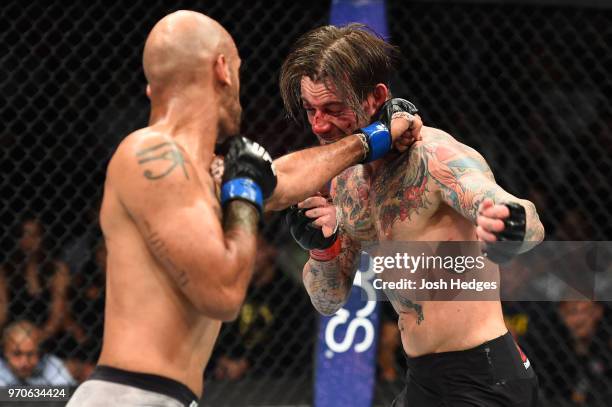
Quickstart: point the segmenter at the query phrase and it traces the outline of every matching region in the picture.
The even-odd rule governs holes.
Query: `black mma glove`
[[[394,98],[384,102],[376,116],[378,120],[363,128],[359,132],[365,135],[368,146],[368,151],[363,161],[365,163],[374,161],[385,155],[392,148],[392,138],[390,133],[391,121],[394,112],[406,112],[410,114],[415,114],[419,112],[412,103],[404,99]]]
[[[485,254],[490,260],[498,264],[505,263],[509,261],[519,253],[525,237],[526,231],[526,215],[525,208],[521,205],[517,203],[502,203],[508,207],[510,213],[508,217],[503,220],[505,226],[502,232],[492,232],[497,238],[497,242],[487,242],[485,248]]]
[[[391,120],[394,113],[399,112],[406,112],[412,115],[418,114],[418,110],[415,105],[408,101],[404,99],[398,98],[393,98],[388,100],[383,104],[379,110],[377,120],[384,124],[389,130],[391,126]]]
[[[329,237],[325,238],[323,234],[322,229],[312,225],[313,219],[306,216],[305,213],[308,209],[300,209],[294,205],[287,209],[285,218],[290,230],[290,232],[295,241],[305,250],[324,250],[329,248],[334,245],[338,236],[338,231]]]
[[[239,199],[252,203],[263,213],[263,201],[271,195],[277,183],[276,175],[272,160],[268,152],[259,144],[244,137],[230,137],[223,147],[225,151],[224,164],[224,171],[221,190],[221,202],[223,206],[232,200]]]

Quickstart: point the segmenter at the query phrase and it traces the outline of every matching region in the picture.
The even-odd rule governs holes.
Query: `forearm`
[[[518,253],[523,253],[532,249],[544,239],[544,228],[539,218],[534,204],[528,200],[518,198],[502,190],[502,192],[495,195],[493,199],[496,204],[513,203],[519,204],[525,208],[525,234],[523,240],[524,244],[522,244],[518,250]]]
[[[236,314],[243,301],[253,272],[256,252],[256,245],[259,217],[257,209],[251,204],[238,200],[227,203],[224,213],[223,225],[227,264],[225,266],[227,271],[223,284],[228,290],[227,294],[231,297],[231,301],[236,307]]]
[[[324,315],[332,315],[340,309],[346,301],[350,287],[345,276],[340,273],[338,261],[334,260],[326,262],[322,262],[311,259],[309,259],[304,268],[303,275],[304,284],[313,305],[318,312]]]
[[[259,214],[254,205],[238,200],[228,202],[224,209],[223,224],[219,224],[207,206],[190,208],[191,213],[182,216],[196,222],[198,216],[209,216],[210,225],[199,224],[198,228],[205,228],[207,236],[196,240],[192,237],[200,230],[189,230],[190,225],[184,224],[180,230],[166,230],[162,228],[169,225],[165,222],[158,222],[154,225],[144,221],[143,232],[148,246],[155,258],[189,300],[195,309],[211,318],[221,320],[231,320],[236,316],[244,297],[253,268],[256,249],[256,237]]]
[[[355,252],[345,247],[339,256],[329,261],[318,261],[310,258],[304,267],[303,274],[304,285],[311,299],[312,304],[316,308],[318,312],[324,315],[332,315],[340,309],[346,301],[351,290],[354,274],[356,270],[355,263]]]
[[[528,200],[518,198],[506,191],[497,184],[495,182],[491,175],[483,174],[477,174],[470,176],[458,177],[456,183],[445,183],[439,182],[442,199],[469,220],[476,224],[479,214],[478,209],[481,203],[487,199],[491,199],[496,204],[515,203],[525,207],[525,219],[526,223],[524,241],[532,243],[521,246],[520,252],[527,251],[534,247],[534,242],[537,243],[543,240],[544,236],[544,228],[539,218],[534,204]]]
[[[266,201],[265,210],[281,210],[306,198],[315,195],[327,182],[347,168],[358,163],[363,159],[364,153],[363,145],[358,137],[353,136],[344,138],[332,144],[310,148],[283,156],[274,161],[277,174],[278,183],[271,197]]]
[[[521,205],[525,208],[525,235],[523,241],[527,242],[531,242],[531,244],[526,244],[521,247],[520,252],[524,252],[529,250],[534,247],[534,243],[540,243],[544,238],[544,228],[540,220],[534,204],[528,200],[518,198],[504,190],[495,183],[489,190],[490,194],[484,194],[482,198],[491,196],[495,204],[514,203]],[[473,205],[477,208],[482,199]]]
[[[525,208],[526,230],[524,241],[526,242],[539,243],[544,239],[545,235],[544,227],[539,218],[536,207],[531,201],[518,199],[516,202],[520,204]],[[524,245],[521,251],[526,251],[533,248],[533,244],[529,245]]]

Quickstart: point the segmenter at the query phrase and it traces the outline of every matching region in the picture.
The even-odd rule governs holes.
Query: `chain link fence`
[[[529,199],[536,204],[550,240],[610,240],[612,236],[611,187],[605,177],[612,169],[612,53],[612,14],[610,10],[552,6],[477,4],[408,4],[399,1],[387,3],[392,40],[402,47],[404,57],[395,89],[396,94],[409,96],[421,108],[426,123],[446,130],[483,154],[491,166],[499,184],[515,195]],[[610,405],[612,377],[612,319],[607,304],[538,302],[504,304],[506,319],[538,372],[544,405]]]
[[[183,8],[205,12],[225,26],[235,39],[243,60],[242,82],[243,134],[260,142],[276,156],[310,145],[315,141],[308,131],[285,120],[277,84],[278,70],[292,43],[304,32],[327,22],[330,2],[164,1],[104,2],[6,2],[0,8],[0,84],[1,246],[0,321],[5,328],[25,318],[43,330],[43,352],[57,356],[76,383],[89,375],[99,353],[103,326],[105,249],[96,220],[107,161],[121,138],[146,124],[148,109],[140,57],[144,41],[153,24],[165,14]],[[444,129],[482,153],[492,166],[498,182],[513,194],[533,200],[539,209],[549,240],[610,240],[612,232],[609,173],[612,169],[612,14],[610,10],[568,6],[500,5],[387,1],[391,41],[400,46],[404,57],[392,88],[395,95],[410,98],[421,110],[426,124]],[[237,322],[225,325],[207,372],[205,405],[310,405],[317,317],[301,284],[301,268],[307,257],[292,244],[278,214],[272,214],[262,234],[255,277]],[[540,376],[544,405],[609,405],[612,376],[612,321],[607,304],[579,303],[504,303],[508,324],[524,346]],[[387,406],[399,391],[405,369],[394,316],[383,317],[376,403]],[[4,360],[11,355],[4,341]]]

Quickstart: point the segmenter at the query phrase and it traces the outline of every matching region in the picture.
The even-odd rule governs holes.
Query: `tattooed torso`
[[[448,136],[434,131],[427,134],[423,142],[419,142],[407,153],[393,157],[385,163],[380,163],[372,180],[371,194],[373,218],[379,240],[428,240],[432,241],[463,240],[476,240],[474,225],[442,201],[439,174],[445,171],[454,171],[453,165],[446,162],[444,143],[455,142]],[[441,161],[447,166],[444,170],[439,169]],[[443,227],[435,227],[441,223]],[[458,190],[454,193],[464,193]]]
[[[462,145],[463,154],[458,156],[444,146],[457,142],[446,133],[432,128],[422,128],[423,140],[415,144],[408,152],[390,157],[371,165],[353,167],[336,178],[334,203],[341,208],[341,219],[342,231],[355,241],[467,241],[476,240],[475,227],[471,215],[475,218],[477,205],[472,198],[479,191],[462,189],[452,178],[472,169],[491,173],[481,156],[472,149]],[[396,291],[388,295],[399,316],[399,325],[405,350],[410,356],[448,349],[453,349],[483,342],[482,338],[490,336],[488,330],[498,331],[503,330],[498,323],[501,319],[498,303],[420,302],[412,301],[410,293],[400,293]],[[488,313],[492,320],[492,328],[483,322]],[[475,329],[478,324],[484,325],[485,329]],[[473,325],[472,335],[465,335]],[[444,193],[452,199],[443,199]]]

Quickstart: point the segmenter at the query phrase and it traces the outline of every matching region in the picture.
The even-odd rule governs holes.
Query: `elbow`
[[[323,316],[330,317],[336,314],[342,307],[343,306],[333,307],[324,307],[318,306],[318,308],[315,304],[315,307],[319,314]]]
[[[285,209],[297,202],[292,201],[289,196],[285,193],[285,189],[281,182],[280,176],[277,176],[279,181],[271,196],[265,201],[264,208],[264,212],[273,211],[280,211]]]
[[[318,284],[313,283],[312,276],[310,272],[310,268],[307,262],[303,270],[303,278],[304,286],[313,306],[317,311],[319,313],[324,316],[331,316],[341,309],[347,298],[339,298],[335,293],[331,295],[326,291],[324,294],[318,286]]]
[[[343,302],[333,302],[328,300],[322,299],[324,300],[313,298],[311,296],[311,301],[313,305],[317,312],[324,316],[332,316],[336,314],[340,310],[344,304]]]
[[[347,298],[341,298],[336,296],[332,296],[326,295],[316,291],[312,292],[307,289],[312,303],[317,312],[324,316],[331,316],[335,314],[342,308],[345,303]]]
[[[220,289],[214,298],[209,296],[205,299],[204,294],[197,297],[202,300],[191,301],[193,305],[199,313],[207,316],[213,319],[228,322],[234,321],[238,317],[242,305],[244,301],[246,293],[241,290],[234,288],[229,288],[227,289]]]
[[[273,195],[265,202],[264,207],[264,212],[277,211],[281,211],[288,207],[292,205],[292,203],[285,199]]]

